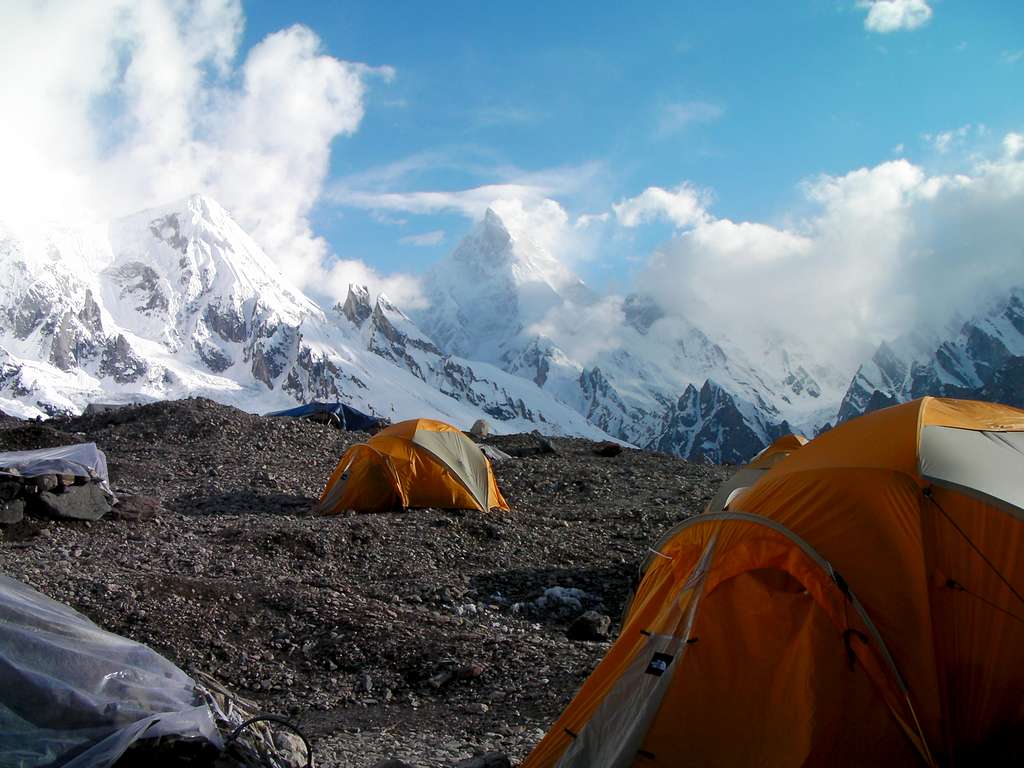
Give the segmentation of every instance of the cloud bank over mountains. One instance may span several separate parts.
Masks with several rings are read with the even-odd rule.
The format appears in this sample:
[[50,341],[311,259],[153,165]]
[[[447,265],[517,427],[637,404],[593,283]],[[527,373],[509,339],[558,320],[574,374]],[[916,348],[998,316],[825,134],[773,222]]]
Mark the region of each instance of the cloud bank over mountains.
[[323,284],[330,247],[311,229],[310,212],[322,193],[333,140],[356,132],[363,118],[365,94],[371,83],[393,79],[393,69],[340,60],[325,53],[315,32],[298,24],[266,36],[238,60],[244,17],[238,0],[115,2],[54,4],[8,3],[0,12],[0,67],[7,74],[0,83],[0,98],[10,119],[0,120],[0,162],[6,170],[0,188],[0,216],[21,225],[42,219],[106,219],[204,191],[224,203],[301,287]]
[[[425,306],[418,274],[381,274],[371,265],[336,253],[310,222],[315,206],[381,216],[451,213],[473,222],[493,207],[512,234],[525,236],[568,269],[581,270],[606,257],[602,243],[629,238],[645,227],[667,227],[664,244],[631,264],[629,281],[578,314],[540,318],[537,327],[560,337],[585,360],[612,344],[626,292],[639,290],[653,297],[668,316],[688,317],[739,342],[753,326],[800,338],[823,358],[842,363],[862,358],[865,349],[916,324],[941,324],[1009,284],[1020,284],[1024,237],[1024,135],[1010,132],[1000,142],[958,129],[933,134],[937,149],[959,170],[936,172],[904,158],[805,180],[795,206],[770,220],[736,220],[719,212],[726,205],[710,190],[686,179],[623,196],[609,180],[614,172],[600,160],[533,171],[480,160],[470,170],[488,182],[449,189],[426,189],[414,182],[422,168],[466,163],[439,150],[343,178],[329,178],[330,157],[362,126],[369,88],[383,87],[398,75],[387,63],[352,63],[328,54],[314,31],[299,24],[270,34],[239,57],[245,15],[236,0],[118,2],[53,5],[8,4],[0,13],[0,68],[15,75],[0,81],[0,97],[10,118],[0,121],[0,217],[19,227],[44,219],[106,219],[203,191],[222,202],[299,287],[323,298],[343,299],[349,283],[365,284],[411,310]],[[859,2],[866,30],[883,33],[919,28],[933,17],[925,0]],[[690,124],[720,120],[727,112],[715,102],[674,102],[655,132],[679,133]],[[462,232],[423,227],[393,239],[424,251],[457,241]]]

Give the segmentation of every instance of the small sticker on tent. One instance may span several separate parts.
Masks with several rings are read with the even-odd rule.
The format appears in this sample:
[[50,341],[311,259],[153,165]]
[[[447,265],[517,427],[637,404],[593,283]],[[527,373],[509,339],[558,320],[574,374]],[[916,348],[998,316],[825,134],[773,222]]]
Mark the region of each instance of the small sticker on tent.
[[651,674],[657,676],[661,676],[668,668],[674,657],[668,654],[658,652],[654,654],[645,671],[647,674]]

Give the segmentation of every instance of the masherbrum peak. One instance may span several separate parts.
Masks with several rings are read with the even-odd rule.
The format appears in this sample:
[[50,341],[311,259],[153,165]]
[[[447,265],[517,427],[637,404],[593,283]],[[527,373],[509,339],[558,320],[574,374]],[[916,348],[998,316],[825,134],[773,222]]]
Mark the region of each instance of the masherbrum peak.
[[494,209],[487,209],[483,218],[447,258],[441,260],[427,275],[423,286],[430,307],[415,316],[417,322],[446,352],[498,364],[509,349],[514,349],[529,324],[563,303],[567,296],[592,300],[582,283],[551,254],[530,239],[527,233],[512,233]]

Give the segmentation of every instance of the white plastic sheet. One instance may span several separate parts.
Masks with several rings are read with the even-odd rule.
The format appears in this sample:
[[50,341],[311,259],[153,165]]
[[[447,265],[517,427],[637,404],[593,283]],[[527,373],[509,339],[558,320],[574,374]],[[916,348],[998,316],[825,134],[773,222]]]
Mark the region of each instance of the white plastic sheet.
[[68,768],[104,768],[111,765],[139,738],[175,735],[205,740],[219,748],[223,746],[210,709],[195,689],[195,682],[176,666],[146,646],[100,629],[84,616],[13,579],[0,574],[0,765],[21,768],[63,767]]
[[14,469],[20,476],[33,477],[50,474],[67,474],[91,478],[98,481],[103,489],[110,495],[109,477],[105,455],[94,443],[83,443],[53,448],[24,451],[0,452],[0,475],[6,469]]

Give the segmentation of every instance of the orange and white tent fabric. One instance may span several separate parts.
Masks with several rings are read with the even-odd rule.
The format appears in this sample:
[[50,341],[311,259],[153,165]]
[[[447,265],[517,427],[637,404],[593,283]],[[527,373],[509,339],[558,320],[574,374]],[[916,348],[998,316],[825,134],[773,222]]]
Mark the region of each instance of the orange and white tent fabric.
[[523,768],[609,768],[623,766],[983,765],[1021,764],[1024,753],[1024,411],[988,403],[926,398],[852,419],[788,454],[720,512],[709,511],[680,523],[651,557],[615,644],[525,763]]
[[758,454],[747,464],[738,469],[727,481],[722,484],[704,511],[713,512],[724,511],[741,492],[755,483],[760,477],[792,452],[799,449],[809,441],[801,435],[786,434],[776,440]]
[[395,424],[377,433],[367,443],[354,445],[345,453],[327,483],[319,503],[321,514],[335,514],[347,510],[370,512],[412,507],[430,507],[485,510],[493,508],[510,509],[498,488],[490,463],[473,441],[456,428],[443,422],[426,419],[413,419]]

